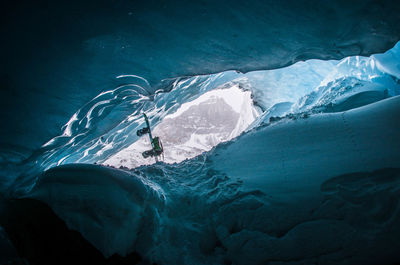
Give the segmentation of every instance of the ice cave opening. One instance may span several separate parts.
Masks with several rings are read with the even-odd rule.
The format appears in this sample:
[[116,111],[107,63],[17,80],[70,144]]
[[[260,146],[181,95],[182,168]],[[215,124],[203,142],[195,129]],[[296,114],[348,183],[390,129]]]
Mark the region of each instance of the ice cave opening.
[[[338,60],[306,60],[281,69],[243,73],[233,71],[167,80],[163,88],[151,94],[149,82],[140,76],[128,74],[118,75],[118,86],[102,92],[76,111],[62,129],[61,133],[47,142],[28,159],[7,164],[10,180],[8,185],[3,187],[11,197],[35,199],[46,203],[70,230],[77,231],[107,259],[116,254],[124,256],[137,252],[146,264],[364,264],[394,263],[399,261],[400,211],[399,171],[400,151],[399,137],[400,89],[400,42],[388,52],[367,57],[353,56]],[[139,138],[135,132],[145,124],[141,113],[147,113],[156,134],[164,140],[165,161],[156,163],[142,158],[140,153],[150,145],[145,138]]]
[[[254,105],[250,91],[242,91],[236,83],[230,87],[208,91],[193,101],[182,104],[177,111],[164,117],[162,121],[154,128],[153,135],[161,138],[165,150],[161,161],[167,163],[178,163],[184,160],[192,158],[206,151],[208,151],[219,143],[231,140],[239,135],[252,124],[261,113],[261,109]],[[143,158],[142,152],[148,150],[151,145],[147,135],[138,140],[128,147],[107,159],[103,164],[121,168],[134,168],[138,166],[152,164],[156,162],[155,158]]]
[[[343,111],[399,94],[399,71],[396,63],[399,58],[400,43],[384,54],[377,54],[369,57],[353,56],[338,60],[309,60],[278,69],[249,72],[244,74],[236,71],[229,71],[216,74],[179,78],[166,82],[166,86],[152,94],[148,92],[151,88],[145,79],[136,75],[125,74],[117,77],[119,84],[116,88],[101,93],[76,112],[63,127],[62,134],[50,140],[31,158],[42,169],[48,169],[54,166],[71,163],[96,163],[130,168],[155,162],[149,159],[143,159],[140,154],[146,147],[146,138],[137,139],[136,130],[145,124],[141,113],[147,113],[154,128],[166,145],[165,162],[170,163],[182,161],[209,150],[220,142],[235,138],[243,131],[258,127],[263,123],[269,123],[271,117],[278,118],[288,115],[299,115],[306,112],[315,113]],[[227,131],[212,135],[213,131],[210,127],[196,135],[196,122],[204,122],[200,126],[215,126]],[[210,96],[214,98],[213,111],[213,116],[210,108],[205,105]],[[189,104],[194,104],[191,110],[196,112],[196,117],[190,117]],[[201,118],[200,111],[210,116]],[[218,120],[224,123],[219,125],[213,124]],[[233,121],[228,122],[223,116],[229,117]],[[218,104],[218,99],[225,104]],[[202,107],[208,111],[201,111]]]

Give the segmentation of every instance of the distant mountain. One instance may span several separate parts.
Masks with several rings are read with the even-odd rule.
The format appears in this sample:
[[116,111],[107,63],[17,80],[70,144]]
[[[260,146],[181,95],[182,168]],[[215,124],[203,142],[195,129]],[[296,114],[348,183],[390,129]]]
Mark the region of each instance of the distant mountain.
[[[179,162],[186,159],[191,158],[211,149],[221,142],[229,140],[237,136],[242,132],[254,121],[258,114],[255,108],[249,91],[243,92],[236,86],[224,90],[231,100],[224,99],[223,93],[214,93],[199,100],[178,115],[172,115],[170,119],[168,116],[153,130],[153,136],[160,136],[164,147],[164,161],[168,163]],[[123,166],[133,168],[142,165],[154,163],[155,159],[144,159],[141,154],[145,150],[151,149],[148,137],[143,137],[127,148],[121,151],[106,161],[105,164],[112,165],[118,167]],[[232,100],[233,96],[243,98]]]

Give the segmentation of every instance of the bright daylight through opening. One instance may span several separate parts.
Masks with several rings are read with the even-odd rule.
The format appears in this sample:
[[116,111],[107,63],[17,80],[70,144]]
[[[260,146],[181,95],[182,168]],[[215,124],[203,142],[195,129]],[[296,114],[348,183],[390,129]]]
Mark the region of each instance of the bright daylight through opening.
[[[159,136],[162,140],[164,147],[164,162],[169,163],[181,162],[181,161],[195,157],[205,151],[209,151],[213,147],[222,142],[230,140],[241,133],[260,115],[261,109],[254,105],[250,91],[242,91],[237,84],[227,88],[213,90],[202,95],[198,98],[190,102],[184,104],[174,113],[167,116],[154,128],[153,132],[154,136]],[[150,145],[148,137],[142,137],[127,148],[122,150],[105,161],[104,164],[116,167],[121,167],[133,168],[142,165],[152,164],[156,162],[155,158],[149,159],[143,159],[142,152],[148,149]]]

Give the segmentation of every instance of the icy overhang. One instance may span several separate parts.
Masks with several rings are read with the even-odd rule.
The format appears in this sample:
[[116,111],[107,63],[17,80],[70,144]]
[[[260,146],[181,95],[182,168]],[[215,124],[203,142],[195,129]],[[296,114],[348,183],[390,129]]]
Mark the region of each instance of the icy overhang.
[[163,79],[192,75],[214,73],[234,69],[244,72],[253,70],[279,68],[302,60],[314,58],[325,59],[337,59],[352,55],[368,55],[389,50],[400,37],[400,6],[394,1],[323,1],[315,0],[285,1],[160,1],[149,1],[97,1],[96,4],[66,1],[20,1],[3,13],[0,31],[2,38],[0,45],[2,63],[0,67],[2,92],[0,110],[3,116],[0,134],[3,143],[36,148],[58,133],[59,129],[77,109],[104,90],[115,88],[115,76],[122,74],[137,74],[147,79],[156,88]]

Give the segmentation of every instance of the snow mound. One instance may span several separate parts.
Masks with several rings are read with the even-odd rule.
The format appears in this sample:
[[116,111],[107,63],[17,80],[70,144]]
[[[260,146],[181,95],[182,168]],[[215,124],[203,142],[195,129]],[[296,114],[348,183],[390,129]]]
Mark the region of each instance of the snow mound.
[[78,231],[107,257],[115,253],[125,255],[136,249],[145,248],[152,244],[152,238],[146,237],[159,227],[158,210],[162,209],[165,202],[165,197],[163,191],[158,185],[138,176],[127,172],[94,165],[82,164],[72,164],[58,167],[46,171],[39,179],[35,187],[31,192],[29,196],[46,202],[52,207],[57,215],[64,220],[69,228]]

